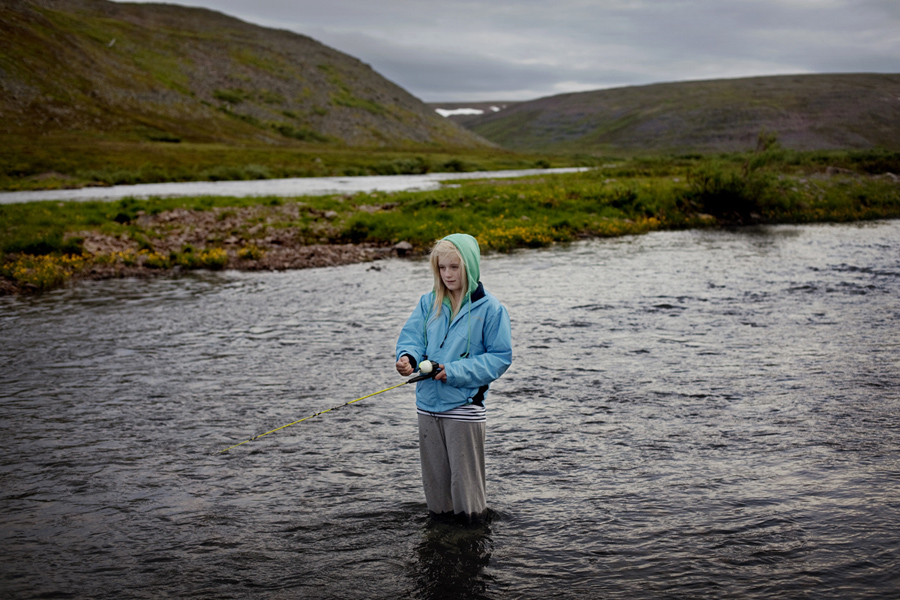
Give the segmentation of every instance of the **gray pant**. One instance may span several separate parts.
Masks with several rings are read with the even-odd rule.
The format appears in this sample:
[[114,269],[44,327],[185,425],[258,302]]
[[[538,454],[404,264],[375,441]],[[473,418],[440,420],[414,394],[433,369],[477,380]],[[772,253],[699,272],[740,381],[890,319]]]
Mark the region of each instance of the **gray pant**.
[[484,422],[470,422],[439,418],[418,414],[420,456],[425,495],[429,511],[435,515],[445,515],[454,514],[470,520],[482,519],[486,513],[484,444],[486,427]]

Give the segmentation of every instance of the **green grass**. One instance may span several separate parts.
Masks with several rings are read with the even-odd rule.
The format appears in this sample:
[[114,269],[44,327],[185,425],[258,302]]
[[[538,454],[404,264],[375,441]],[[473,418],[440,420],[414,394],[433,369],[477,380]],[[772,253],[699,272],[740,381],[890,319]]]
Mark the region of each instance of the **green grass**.
[[[53,269],[42,263],[39,288],[57,284],[80,265],[102,260],[153,267],[222,268],[228,260],[218,240],[208,241],[205,248],[186,248],[164,257],[154,245],[159,232],[141,227],[139,214],[151,215],[179,208],[191,211],[218,210],[217,219],[233,218],[244,207],[261,207],[252,221],[241,224],[236,230],[247,242],[239,257],[256,261],[266,250],[247,233],[261,222],[272,228],[291,228],[300,243],[360,243],[387,245],[406,240],[423,252],[438,238],[460,230],[476,235],[485,251],[507,251],[524,247],[539,247],[581,238],[638,234],[654,230],[756,223],[799,223],[900,218],[900,185],[892,175],[871,175],[884,165],[893,168],[894,155],[873,153],[796,154],[783,152],[776,147],[762,152],[706,158],[698,156],[662,157],[618,161],[605,167],[574,174],[545,174],[519,179],[453,181],[454,186],[427,192],[380,193],[286,199],[205,197],[189,198],[124,199],[116,202],[42,202],[0,205],[0,252],[5,256],[4,277],[23,283],[22,257],[57,256],[63,266]],[[87,230],[136,241],[138,254],[109,257],[83,256],[80,235]],[[423,168],[423,161],[395,160],[386,164],[411,170]],[[296,211],[277,211],[297,202]]]
[[596,165],[601,159],[586,157],[573,158],[511,153],[500,150],[460,151],[427,147],[393,150],[343,147],[337,144],[322,144],[323,137],[310,130],[284,123],[273,123],[270,127],[291,142],[285,146],[260,145],[256,146],[188,143],[150,128],[146,128],[145,141],[129,142],[109,140],[98,134],[80,134],[74,132],[41,140],[42,144],[30,144],[24,139],[0,148],[0,190],[12,191],[80,187],[87,185],[107,185],[208,180],[391,174],[533,168],[539,166]]

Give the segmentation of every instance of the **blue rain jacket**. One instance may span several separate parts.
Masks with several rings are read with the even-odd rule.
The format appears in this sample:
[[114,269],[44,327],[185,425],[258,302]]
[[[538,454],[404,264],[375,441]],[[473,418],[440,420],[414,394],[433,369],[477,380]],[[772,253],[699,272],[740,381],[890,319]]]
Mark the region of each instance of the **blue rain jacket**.
[[426,379],[417,383],[416,403],[419,408],[431,412],[444,412],[456,407],[470,403],[483,404],[489,385],[506,371],[512,362],[512,349],[510,319],[504,306],[478,282],[475,290],[468,295],[469,299],[451,321],[449,307],[445,306],[437,318],[433,318],[434,292],[423,295],[401,331],[397,345],[396,360],[407,354],[414,367],[426,358],[444,365],[447,373],[447,382]]
[[480,250],[477,240],[468,234],[456,233],[443,238],[454,244],[464,262],[467,276],[467,288],[459,313],[451,320],[451,310],[448,298],[437,317],[433,313],[434,291],[422,296],[401,332],[396,348],[396,360],[407,354],[414,368],[426,358],[444,365],[447,375],[446,383],[429,379],[418,382],[416,390],[417,407],[428,412],[444,412],[469,403],[483,405],[490,384],[507,370],[512,360],[511,330],[508,312],[494,296],[486,292],[480,281]]

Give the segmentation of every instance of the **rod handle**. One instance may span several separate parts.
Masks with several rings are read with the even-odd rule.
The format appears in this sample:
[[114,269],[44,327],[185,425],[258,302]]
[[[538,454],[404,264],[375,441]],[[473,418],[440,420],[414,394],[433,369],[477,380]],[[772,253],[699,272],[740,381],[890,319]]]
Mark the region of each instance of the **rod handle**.
[[431,372],[427,374],[420,374],[407,380],[407,383],[413,383],[424,380],[434,378],[442,369],[435,364],[435,366]]

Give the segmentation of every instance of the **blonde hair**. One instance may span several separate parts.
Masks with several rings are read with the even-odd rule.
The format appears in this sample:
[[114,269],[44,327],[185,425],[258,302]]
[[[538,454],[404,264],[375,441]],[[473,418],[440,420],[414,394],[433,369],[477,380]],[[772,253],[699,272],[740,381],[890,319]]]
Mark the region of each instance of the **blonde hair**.
[[[439,316],[443,305],[444,297],[449,298],[451,305],[451,317],[457,313],[468,290],[468,276],[464,260],[456,247],[452,242],[442,239],[435,244],[430,255],[430,262],[434,278],[434,289],[435,297],[433,309],[435,317]],[[441,258],[455,258],[460,260],[460,275],[462,283],[462,293],[457,301],[444,283],[440,275],[439,264]]]

